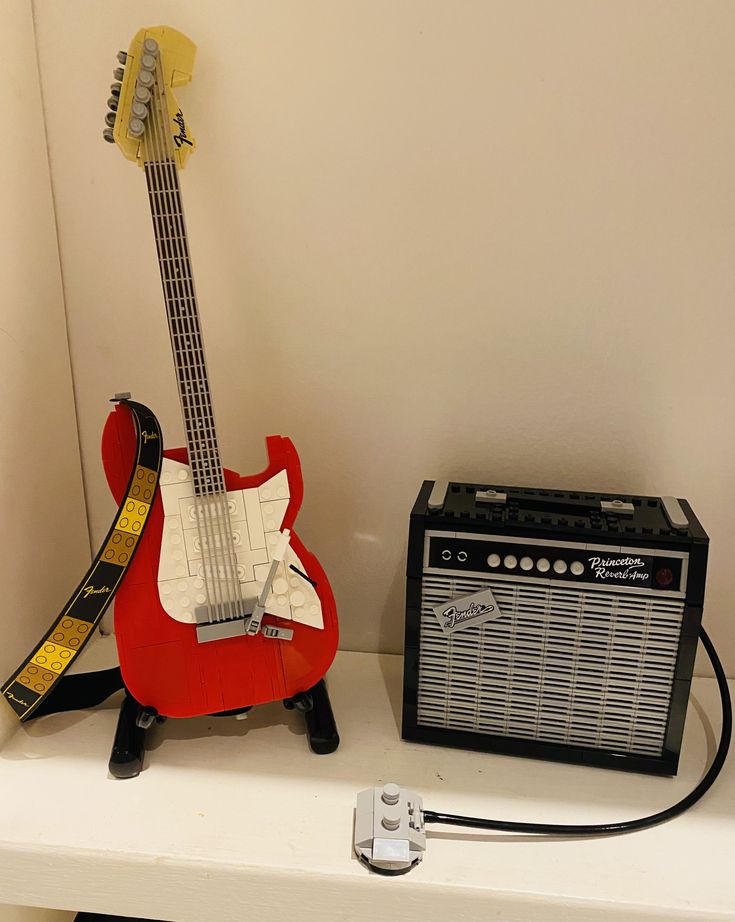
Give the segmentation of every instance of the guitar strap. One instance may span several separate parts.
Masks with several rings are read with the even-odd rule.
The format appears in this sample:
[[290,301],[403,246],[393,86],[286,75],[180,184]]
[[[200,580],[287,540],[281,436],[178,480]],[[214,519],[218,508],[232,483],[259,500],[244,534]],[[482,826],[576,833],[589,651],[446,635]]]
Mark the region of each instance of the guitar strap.
[[163,451],[160,426],[152,411],[144,405],[128,399],[121,399],[131,412],[135,426],[137,443],[135,462],[124,497],[101,547],[86,574],[45,635],[3,685],[2,694],[21,721],[55,711],[91,706],[99,703],[123,685],[119,668],[69,676],[64,675],[89,641],[110,603],[132,560],[149,517],[158,484]]

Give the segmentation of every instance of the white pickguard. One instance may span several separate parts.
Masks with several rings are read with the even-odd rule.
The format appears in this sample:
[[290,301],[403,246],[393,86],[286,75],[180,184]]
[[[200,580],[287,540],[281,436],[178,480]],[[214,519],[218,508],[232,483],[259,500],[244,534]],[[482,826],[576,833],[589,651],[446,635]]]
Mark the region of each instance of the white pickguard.
[[[162,606],[171,617],[181,622],[194,623],[196,609],[207,601],[204,579],[204,561],[197,524],[194,487],[189,466],[164,457],[161,470],[160,489],[164,511],[164,522],[158,574],[158,590]],[[287,473],[283,469],[259,487],[227,493],[233,539],[243,599],[255,599],[259,595],[268,572],[273,548],[277,543],[290,495]],[[294,550],[289,546],[276,574],[265,613],[323,629],[321,601],[312,585],[289,568],[293,565],[306,572]]]

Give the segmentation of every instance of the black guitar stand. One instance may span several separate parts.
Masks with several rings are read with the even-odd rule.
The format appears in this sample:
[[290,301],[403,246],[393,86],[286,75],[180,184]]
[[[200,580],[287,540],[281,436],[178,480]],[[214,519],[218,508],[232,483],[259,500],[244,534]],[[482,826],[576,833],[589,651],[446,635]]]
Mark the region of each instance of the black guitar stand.
[[[127,691],[120,709],[117,727],[109,763],[110,774],[119,779],[136,777],[142,769],[147,731],[156,723],[163,723],[168,719],[160,715],[154,709],[143,706]],[[323,678],[310,689],[282,701],[286,709],[299,711],[304,714],[308,743],[313,753],[321,755],[332,753],[338,748],[340,741],[325,681]],[[247,707],[238,710],[217,713],[210,716],[217,717],[233,716],[247,712],[252,709]]]

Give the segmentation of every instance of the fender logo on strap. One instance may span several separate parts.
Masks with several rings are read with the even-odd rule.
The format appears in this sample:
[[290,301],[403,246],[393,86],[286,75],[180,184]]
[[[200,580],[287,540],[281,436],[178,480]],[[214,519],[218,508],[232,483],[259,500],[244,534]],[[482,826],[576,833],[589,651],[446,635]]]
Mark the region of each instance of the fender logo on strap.
[[125,495],[109,531],[89,570],[44,637],[2,687],[2,694],[21,721],[28,719],[40,704],[51,692],[89,640],[112,599],[132,559],[148,518],[158,483],[162,457],[162,442],[159,424],[152,412],[146,406],[126,399],[121,401],[129,407],[135,424],[137,440],[136,460]]

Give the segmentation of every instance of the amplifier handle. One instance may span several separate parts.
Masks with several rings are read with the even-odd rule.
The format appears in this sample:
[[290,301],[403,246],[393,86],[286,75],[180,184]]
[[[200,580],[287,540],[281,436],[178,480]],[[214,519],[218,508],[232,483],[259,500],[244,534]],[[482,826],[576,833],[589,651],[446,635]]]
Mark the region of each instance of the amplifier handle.
[[632,503],[617,499],[593,501],[589,500],[539,496],[529,496],[511,491],[504,492],[492,490],[481,491],[477,490],[475,495],[476,501],[480,503],[498,504],[507,505],[510,501],[520,508],[535,509],[545,509],[549,511],[572,515],[587,512],[600,512],[625,516],[634,516],[635,509]]

